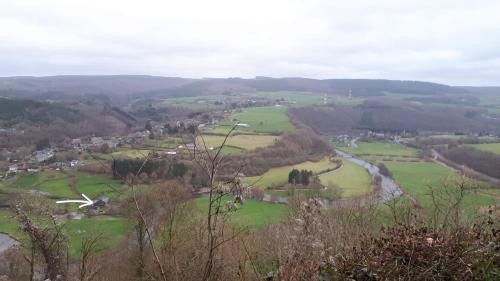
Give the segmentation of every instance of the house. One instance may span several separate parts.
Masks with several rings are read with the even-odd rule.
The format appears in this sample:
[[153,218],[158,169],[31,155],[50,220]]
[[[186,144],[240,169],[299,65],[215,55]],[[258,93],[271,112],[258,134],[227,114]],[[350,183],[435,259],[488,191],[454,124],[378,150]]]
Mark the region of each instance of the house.
[[186,148],[190,150],[196,150],[197,148],[197,146],[193,143],[188,143],[190,144],[186,144]]
[[150,137],[150,131],[148,130],[143,130],[145,131],[141,131],[133,133],[127,135],[127,142],[130,143],[135,143],[140,142]]
[[101,199],[97,199],[97,201],[96,199],[92,205],[92,207],[97,208],[106,206],[106,202],[105,201]]
[[44,162],[50,159],[55,155],[53,150],[51,149],[46,149],[42,150],[39,150],[34,152],[34,160],[38,162]]
[[102,137],[92,137],[90,140],[91,145],[95,147],[98,147],[103,145],[104,143],[104,141]]
[[104,207],[109,204],[109,200],[110,201],[108,197],[101,197],[97,199],[96,199],[92,205],[93,208],[97,208]]
[[10,165],[9,168],[8,172],[11,173],[16,173],[18,170],[18,165],[16,164],[12,164],[14,165]]

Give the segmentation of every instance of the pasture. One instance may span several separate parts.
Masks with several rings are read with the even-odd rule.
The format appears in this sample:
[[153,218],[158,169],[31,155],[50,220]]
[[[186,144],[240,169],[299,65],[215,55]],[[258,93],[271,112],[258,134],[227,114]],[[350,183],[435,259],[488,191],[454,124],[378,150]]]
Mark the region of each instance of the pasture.
[[330,161],[329,157],[325,157],[317,162],[308,161],[294,165],[285,166],[281,167],[273,168],[268,171],[261,176],[245,177],[242,182],[250,185],[254,184],[259,187],[264,187],[280,185],[286,184],[288,181],[288,173],[293,169],[303,170],[301,169],[310,170],[314,173],[318,173],[333,168],[337,165]]
[[[244,227],[253,228],[259,228],[271,224],[280,222],[286,215],[288,211],[288,207],[285,205],[275,204],[249,199],[250,200],[245,200],[243,204],[238,205],[238,209],[231,214],[231,221],[234,223]],[[195,203],[202,213],[206,213],[208,206],[208,197],[195,198]],[[223,204],[227,201],[232,200],[232,196],[226,196],[223,199]]]
[[30,190],[38,190],[55,196],[67,198],[81,198],[81,192],[92,198],[102,195],[108,195],[121,186],[120,182],[101,175],[94,175],[77,172],[46,171],[34,174],[19,174],[11,180],[7,186],[7,191],[16,192],[24,192]]
[[[435,163],[428,162],[416,163],[407,163],[385,162],[385,164],[392,173],[395,180],[401,187],[404,191],[416,199],[419,204],[428,212],[433,212],[433,205],[431,196],[429,186],[440,189],[446,180],[452,180],[456,178],[457,174],[452,170]],[[494,197],[480,194],[483,192],[488,192],[490,189],[482,189],[476,192],[474,191],[467,192],[461,206],[467,213],[472,214],[476,213],[481,206],[492,205],[498,204]]]
[[241,127],[237,127],[238,131],[264,133],[276,133],[290,131],[294,129],[294,127],[290,121],[287,114],[287,107],[281,106],[280,107],[274,106],[270,106],[266,107],[259,107],[245,108],[240,112],[233,113],[230,117],[230,123],[239,123],[248,124],[249,128]]
[[327,188],[334,185],[340,188],[341,193],[341,197],[346,197],[359,196],[368,193],[372,190],[371,185],[371,178],[367,170],[362,167],[350,161],[344,159],[342,162],[342,166],[339,169],[318,175],[322,185],[326,186]]
[[180,97],[174,97],[161,100],[160,102],[156,103],[156,107],[182,107],[192,109],[212,109],[217,107],[216,102],[220,100],[227,101],[228,99],[232,99],[231,96],[215,95],[209,95],[205,96]]
[[[266,147],[272,145],[279,137],[268,135],[250,135],[243,134],[239,135],[234,135],[229,137],[226,142],[225,145],[239,148],[247,150],[251,150],[262,147]],[[198,137],[196,141],[197,146],[202,147],[206,146],[207,148],[212,147],[217,148],[221,146],[226,136],[214,135],[204,135]]]
[[340,149],[348,153],[356,155],[373,155],[388,156],[411,157],[417,157],[418,153],[418,150],[404,146],[404,145],[392,143],[384,142],[357,142],[358,147],[341,147]]
[[489,143],[485,144],[473,144],[467,145],[473,147],[480,150],[497,154],[500,154],[500,143]]
[[[78,220],[62,220],[61,223],[64,223],[63,232],[69,237],[70,250],[70,254],[73,258],[80,254],[82,240],[86,235],[102,234],[102,240],[100,246],[107,248],[115,247],[119,242],[129,232],[132,227],[131,222],[126,219],[107,216],[97,216],[99,217],[85,218]],[[23,242],[26,238],[24,234],[19,228],[19,224],[13,216],[13,213],[9,211],[0,211],[0,231],[6,233]],[[31,219],[38,223],[42,222],[40,218],[32,216]]]
[[80,251],[83,237],[95,234],[101,234],[103,238],[101,247],[109,248],[116,247],[118,244],[132,228],[132,222],[124,218],[120,218],[108,216],[97,216],[99,217],[85,218],[78,220],[65,220],[66,224],[64,230],[70,239],[70,252],[71,256],[76,256]]
[[153,149],[146,149],[126,148],[121,148],[117,151],[113,152],[110,154],[103,155],[106,159],[110,160],[114,158],[118,159],[121,158],[145,158],[147,157],[149,153],[153,151]]

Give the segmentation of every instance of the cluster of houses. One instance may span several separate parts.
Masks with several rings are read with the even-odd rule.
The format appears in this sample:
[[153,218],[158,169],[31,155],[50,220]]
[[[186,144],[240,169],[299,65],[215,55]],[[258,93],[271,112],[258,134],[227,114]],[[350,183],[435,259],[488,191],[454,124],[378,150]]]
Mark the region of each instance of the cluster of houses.
[[25,132],[23,131],[19,131],[15,128],[0,128],[0,136],[10,136],[18,134],[22,134]]

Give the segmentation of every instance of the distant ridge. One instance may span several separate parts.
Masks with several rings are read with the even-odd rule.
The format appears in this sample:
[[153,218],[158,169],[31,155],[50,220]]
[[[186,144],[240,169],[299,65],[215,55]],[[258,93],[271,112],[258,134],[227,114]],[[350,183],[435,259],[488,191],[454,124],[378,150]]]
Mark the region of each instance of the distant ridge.
[[388,92],[403,94],[435,95],[444,94],[462,94],[477,91],[477,88],[467,87],[454,87],[442,84],[428,82],[378,79],[322,79],[300,78],[274,78],[262,76],[258,76],[254,79],[234,78],[215,78],[195,79],[141,75],[62,75],[41,77],[28,76],[0,77],[0,96],[32,98],[44,100],[51,100],[72,101],[100,97],[106,99],[105,96],[114,103],[124,103],[138,97],[151,97],[188,96],[245,92],[252,91],[293,91],[316,92],[328,94],[362,96],[378,96]]

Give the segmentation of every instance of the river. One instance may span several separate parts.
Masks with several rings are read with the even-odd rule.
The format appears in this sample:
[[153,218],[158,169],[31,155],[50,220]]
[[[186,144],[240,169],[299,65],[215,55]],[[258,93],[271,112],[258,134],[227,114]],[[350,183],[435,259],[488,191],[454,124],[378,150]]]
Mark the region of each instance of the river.
[[3,233],[0,233],[0,254],[7,250],[11,247],[17,245],[19,242],[8,235]]
[[[380,176],[381,180],[380,185],[380,191],[375,195],[353,198],[344,198],[332,200],[326,199],[320,199],[321,204],[326,207],[327,206],[331,207],[336,206],[356,204],[362,206],[369,204],[377,204],[389,201],[402,195],[403,192],[395,181],[391,178],[381,174],[378,167],[372,164],[339,150],[335,150],[338,156],[342,157],[345,161],[350,161],[366,169],[372,177]],[[274,199],[269,195],[264,195],[263,201],[283,204],[287,204],[287,198],[281,197]]]

